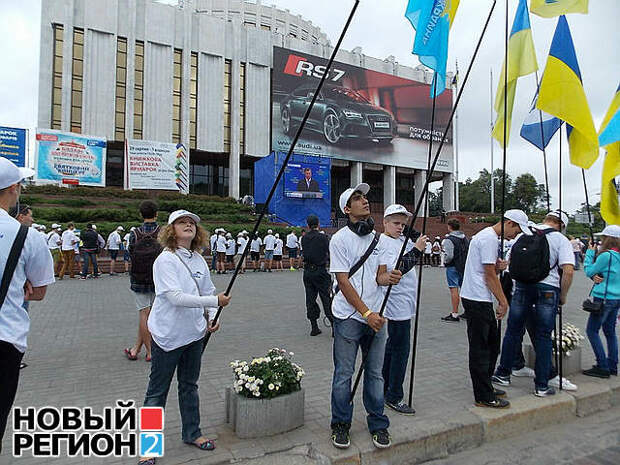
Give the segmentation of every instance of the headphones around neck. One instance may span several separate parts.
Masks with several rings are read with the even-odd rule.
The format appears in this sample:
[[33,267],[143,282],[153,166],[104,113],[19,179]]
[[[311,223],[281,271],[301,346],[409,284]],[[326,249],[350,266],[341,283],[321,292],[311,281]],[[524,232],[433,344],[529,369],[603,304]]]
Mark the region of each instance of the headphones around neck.
[[347,225],[351,231],[360,236],[364,236],[369,234],[373,232],[375,223],[372,217],[368,217],[368,218],[364,220],[360,220],[354,223],[349,218],[347,221]]

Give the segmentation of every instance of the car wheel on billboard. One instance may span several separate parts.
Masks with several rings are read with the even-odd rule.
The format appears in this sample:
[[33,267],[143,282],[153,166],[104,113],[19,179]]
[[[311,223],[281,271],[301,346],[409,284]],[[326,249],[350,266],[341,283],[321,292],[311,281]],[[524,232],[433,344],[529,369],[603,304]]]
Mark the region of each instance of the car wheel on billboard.
[[282,125],[284,134],[289,135],[290,135],[291,131],[291,116],[290,111],[288,107],[284,107],[281,113]]
[[328,143],[334,144],[338,143],[341,137],[341,126],[339,118],[333,110],[328,110],[325,115],[323,122],[323,134]]

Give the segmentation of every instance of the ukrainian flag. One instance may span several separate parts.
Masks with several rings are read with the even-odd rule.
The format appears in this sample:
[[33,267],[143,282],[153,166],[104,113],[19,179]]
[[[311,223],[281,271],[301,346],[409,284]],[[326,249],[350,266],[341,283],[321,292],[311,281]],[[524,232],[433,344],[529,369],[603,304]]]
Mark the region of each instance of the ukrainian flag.
[[620,207],[618,199],[618,193],[615,186],[614,179],[620,175],[620,85],[617,90],[611,105],[604,119],[600,129],[599,141],[601,146],[606,146],[607,152],[604,164],[602,176],[601,201],[601,214],[604,220],[610,224],[620,224]]
[[504,108],[504,75],[507,63],[503,64],[495,100],[495,109],[498,115],[492,133],[493,137],[502,145],[504,144],[504,116],[506,116],[507,123],[506,128],[506,146],[509,139],[512,114],[517,82],[516,78],[535,72],[538,68],[526,0],[520,0],[515,16],[509,39],[508,48],[507,105],[507,112]]
[[531,0],[531,9],[532,13],[545,18],[549,18],[571,13],[579,13],[588,14],[588,0]]
[[540,87],[537,108],[557,117],[566,122],[567,133],[569,142],[571,163],[587,170],[596,160],[599,153],[598,137],[595,128],[582,83],[580,71],[570,31],[565,16],[560,16],[551,46],[546,66]]
[[446,66],[448,54],[448,46],[449,32],[457,11],[460,0],[409,0],[405,15],[416,31],[414,45],[412,53],[418,55],[421,63],[435,71],[435,87],[431,89],[431,97],[440,95],[445,90],[446,84]]

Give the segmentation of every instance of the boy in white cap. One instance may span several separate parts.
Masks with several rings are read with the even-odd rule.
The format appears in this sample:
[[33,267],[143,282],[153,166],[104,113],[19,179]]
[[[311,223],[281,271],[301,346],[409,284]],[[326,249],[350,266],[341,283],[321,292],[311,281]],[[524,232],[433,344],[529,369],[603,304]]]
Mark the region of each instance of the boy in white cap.
[[229,269],[234,270],[234,258],[236,250],[236,242],[233,238],[231,233],[227,233],[225,237],[226,237],[226,268]]
[[61,225],[56,223],[52,225],[52,231],[48,234],[47,238],[47,242],[48,248],[53,257],[55,274],[56,276],[60,270],[60,266],[62,266],[62,256],[60,250],[61,241],[60,234],[62,232]]
[[276,233],[274,237],[275,237],[274,257],[275,265],[275,269],[278,270],[283,271],[283,241],[280,237],[279,233]]
[[268,272],[272,272],[272,264],[274,255],[275,243],[276,239],[271,229],[269,229],[266,235],[263,240],[263,243],[265,247],[264,251],[265,257],[265,267]]
[[239,261],[243,259],[243,262],[241,266],[240,273],[245,273],[246,265],[246,260],[242,258],[248,241],[244,234],[244,231],[240,231],[237,236],[237,252],[235,264],[235,268],[238,265]]
[[111,233],[108,237],[107,246],[111,261],[110,262],[110,275],[116,275],[115,270],[116,259],[117,259],[120,247],[122,241],[121,234],[124,230],[123,226],[118,226],[116,230]]

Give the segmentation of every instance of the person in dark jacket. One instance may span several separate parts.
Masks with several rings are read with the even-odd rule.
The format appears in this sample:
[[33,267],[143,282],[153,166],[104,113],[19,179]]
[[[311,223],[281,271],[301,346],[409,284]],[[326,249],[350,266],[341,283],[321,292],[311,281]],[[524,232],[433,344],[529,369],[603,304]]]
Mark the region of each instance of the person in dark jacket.
[[93,224],[88,224],[85,231],[81,234],[82,244],[81,253],[83,257],[83,265],[81,277],[80,279],[84,280],[87,278],[89,269],[90,261],[92,261],[93,267],[93,277],[98,279],[99,274],[97,258],[98,248],[98,233],[93,228]]

